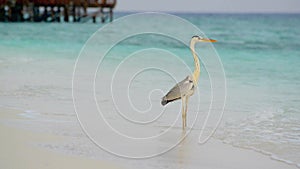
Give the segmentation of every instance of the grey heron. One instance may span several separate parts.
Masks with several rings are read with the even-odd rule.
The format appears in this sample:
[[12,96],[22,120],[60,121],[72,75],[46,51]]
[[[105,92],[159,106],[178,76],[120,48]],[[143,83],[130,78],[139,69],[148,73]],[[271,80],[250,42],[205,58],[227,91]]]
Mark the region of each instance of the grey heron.
[[162,99],[161,103],[163,106],[169,103],[170,102],[181,99],[182,101],[182,120],[183,130],[187,126],[186,119],[187,112],[188,102],[189,97],[193,95],[197,86],[200,74],[200,65],[198,57],[195,51],[195,44],[198,42],[216,42],[216,40],[200,37],[202,36],[193,36],[190,42],[190,49],[192,53],[194,60],[195,69],[192,75],[188,75],[185,79],[175,85]]

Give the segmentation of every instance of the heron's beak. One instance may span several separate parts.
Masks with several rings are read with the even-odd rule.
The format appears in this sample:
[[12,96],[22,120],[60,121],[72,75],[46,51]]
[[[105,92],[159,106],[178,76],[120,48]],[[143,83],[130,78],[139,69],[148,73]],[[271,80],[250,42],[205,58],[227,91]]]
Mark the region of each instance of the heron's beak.
[[217,42],[217,40],[211,39],[204,39],[201,41],[205,42],[209,42],[214,43],[212,42]]

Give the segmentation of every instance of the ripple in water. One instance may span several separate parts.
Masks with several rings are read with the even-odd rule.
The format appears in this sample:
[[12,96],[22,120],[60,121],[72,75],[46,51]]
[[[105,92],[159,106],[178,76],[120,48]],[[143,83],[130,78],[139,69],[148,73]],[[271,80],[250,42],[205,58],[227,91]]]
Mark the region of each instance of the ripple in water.
[[264,154],[269,155],[273,159],[285,162],[300,167],[300,122],[299,118],[295,118],[300,115],[300,110],[296,109],[289,108],[289,109],[270,110],[256,113],[242,120],[227,123],[216,133],[216,137],[220,139],[225,143],[230,144],[234,146],[245,148],[249,148]]

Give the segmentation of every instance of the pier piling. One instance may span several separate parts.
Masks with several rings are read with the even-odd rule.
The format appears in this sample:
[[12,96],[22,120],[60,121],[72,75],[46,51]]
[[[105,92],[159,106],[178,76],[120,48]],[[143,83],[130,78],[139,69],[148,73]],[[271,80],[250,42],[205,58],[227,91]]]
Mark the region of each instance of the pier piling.
[[[32,22],[39,22],[43,21],[48,22],[60,22],[62,18],[64,22],[69,22],[71,17],[71,21],[75,22],[79,22],[82,20],[86,21],[90,19],[94,22],[96,22],[97,15],[99,17],[101,22],[112,21],[113,19],[113,10],[116,4],[116,0],[61,0],[0,0],[0,22],[21,22],[25,21]],[[88,8],[98,8],[97,12],[89,13]]]

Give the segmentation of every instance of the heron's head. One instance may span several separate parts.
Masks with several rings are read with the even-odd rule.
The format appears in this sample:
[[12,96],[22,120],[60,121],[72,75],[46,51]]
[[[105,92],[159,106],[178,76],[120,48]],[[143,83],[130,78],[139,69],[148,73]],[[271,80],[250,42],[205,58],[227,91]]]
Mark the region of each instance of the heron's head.
[[200,36],[193,36],[192,39],[192,41],[197,42],[217,42],[217,40],[205,38]]

